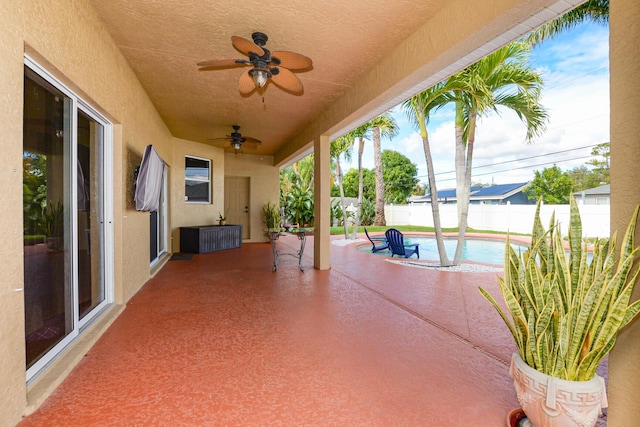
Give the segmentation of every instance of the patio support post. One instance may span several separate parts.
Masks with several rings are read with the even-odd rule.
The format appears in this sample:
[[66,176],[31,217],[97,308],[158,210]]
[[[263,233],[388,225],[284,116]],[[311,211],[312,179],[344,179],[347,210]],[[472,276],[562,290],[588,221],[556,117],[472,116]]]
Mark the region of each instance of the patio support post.
[[[637,42],[640,38],[640,3],[636,0],[610,0],[610,92],[611,184],[611,231],[617,231],[619,242],[622,237],[634,209],[640,202],[640,136],[640,72],[640,46]],[[640,320],[636,319],[632,324],[625,328],[619,336],[609,358],[609,406],[607,418],[610,426],[625,426],[638,425],[638,415],[640,411],[640,400],[637,395],[640,388],[640,364],[637,359],[640,352]],[[640,284],[636,283],[631,301],[640,299]],[[635,244],[640,244],[637,236]]]
[[324,135],[320,135],[314,139],[314,245],[314,268],[321,270],[325,270],[330,268],[330,164],[330,141],[328,136]]

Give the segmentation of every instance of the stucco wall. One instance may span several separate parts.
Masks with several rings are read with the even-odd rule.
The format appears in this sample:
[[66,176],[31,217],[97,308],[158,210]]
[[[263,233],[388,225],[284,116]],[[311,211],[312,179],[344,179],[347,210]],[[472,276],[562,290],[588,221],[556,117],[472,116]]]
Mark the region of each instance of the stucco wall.
[[[107,184],[113,195],[114,204],[115,262],[115,291],[117,304],[125,302],[143,286],[150,276],[148,214],[135,211],[132,201],[133,168],[138,165],[145,145],[152,144],[167,163],[173,167],[173,139],[133,73],[92,9],[83,1],[61,0],[3,0],[0,16],[0,95],[0,126],[3,130],[2,148],[0,152],[3,167],[0,171],[0,231],[4,239],[0,249],[3,261],[3,279],[0,284],[0,369],[2,380],[0,391],[0,425],[15,425],[27,409],[27,391],[25,381],[24,314],[22,235],[22,117],[23,95],[23,56],[25,52],[114,123],[114,163],[113,182]],[[49,392],[61,379],[48,379],[48,385],[40,388]],[[43,399],[33,399],[29,396],[30,404]],[[220,154],[217,169],[222,170]],[[46,374],[38,382],[45,381]]]
[[[617,230],[619,239],[623,234],[634,210],[640,203],[640,127],[640,97],[640,47],[637,42],[640,35],[640,3],[636,0],[611,0],[610,5],[610,108],[611,149],[611,231]],[[610,426],[638,426],[638,413],[640,409],[640,399],[638,395],[640,388],[640,319],[636,319],[619,336],[609,360],[609,399],[608,422]],[[631,300],[640,300],[640,284],[636,284]],[[635,245],[640,244],[640,233],[636,231]]]
[[263,232],[264,226],[262,214],[262,206],[268,202],[278,202],[279,198],[279,169],[273,166],[273,157],[256,155],[225,153],[225,176],[246,177],[250,178],[250,213],[251,223],[250,238],[245,242],[262,242],[268,240],[266,234]]
[[24,329],[24,310],[22,246],[22,139],[23,44],[22,33],[24,14],[20,7],[4,7],[0,17],[0,64],[2,64],[0,75],[0,126],[3,131],[2,146],[0,156],[3,166],[0,170],[0,230],[3,237],[0,252],[3,262],[2,279],[0,283],[0,360],[0,369],[3,385],[0,389],[0,419],[5,420],[10,426],[19,420],[26,403]]
[[[173,166],[170,171],[171,177],[172,222],[171,227],[172,244],[170,246],[173,252],[180,252],[180,226],[188,226],[214,224],[217,222],[219,213],[224,211],[224,151],[220,148],[175,138],[173,146]],[[185,159],[187,155],[211,160],[211,204],[191,204],[185,203]]]

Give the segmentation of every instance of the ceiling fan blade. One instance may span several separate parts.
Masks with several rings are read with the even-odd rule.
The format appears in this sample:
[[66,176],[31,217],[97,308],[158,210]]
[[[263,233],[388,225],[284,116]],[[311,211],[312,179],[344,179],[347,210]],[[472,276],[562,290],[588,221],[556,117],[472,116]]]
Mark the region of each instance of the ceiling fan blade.
[[243,149],[248,149],[253,150],[257,149],[258,146],[259,145],[248,142],[245,142],[242,146]]
[[249,52],[255,52],[260,56],[264,55],[264,50],[259,46],[253,42],[245,38],[238,36],[232,36],[231,38],[233,46],[239,51],[248,56]]
[[232,143],[232,141],[228,140],[224,143],[223,147],[230,147]]
[[297,53],[285,51],[278,51],[276,52],[272,52],[271,57],[276,57],[281,61],[280,66],[290,69],[296,70],[300,70],[310,68],[312,65],[312,60],[305,56]]
[[214,68],[227,68],[244,66],[248,64],[238,63],[236,59],[223,59],[221,60],[212,60],[199,62],[197,65],[202,68],[207,68],[205,69]]
[[253,79],[249,73],[250,70],[246,70],[248,71],[243,72],[239,80],[239,90],[241,94],[248,94],[252,92],[252,91],[256,89],[255,83],[254,83]]
[[279,74],[274,74],[271,78],[275,84],[288,91],[295,94],[301,94],[303,90],[303,86],[300,80],[294,73],[289,70],[285,68],[279,68]]
[[263,143],[261,141],[254,138],[248,137],[242,137],[245,138],[245,142],[248,143],[256,145]]

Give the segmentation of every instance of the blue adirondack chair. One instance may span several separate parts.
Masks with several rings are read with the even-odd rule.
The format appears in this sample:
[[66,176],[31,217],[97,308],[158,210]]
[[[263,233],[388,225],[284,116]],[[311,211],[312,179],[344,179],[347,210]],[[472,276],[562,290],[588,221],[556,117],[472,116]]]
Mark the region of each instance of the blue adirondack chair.
[[419,258],[419,244],[404,244],[404,237],[402,233],[398,230],[394,228],[390,228],[385,232],[385,236],[390,250],[392,255],[390,256],[399,255],[408,258],[414,254]]
[[372,253],[376,253],[376,252],[384,250],[388,248],[388,246],[386,238],[381,236],[375,236],[373,237],[369,236],[367,229],[364,227],[365,234],[372,245]]

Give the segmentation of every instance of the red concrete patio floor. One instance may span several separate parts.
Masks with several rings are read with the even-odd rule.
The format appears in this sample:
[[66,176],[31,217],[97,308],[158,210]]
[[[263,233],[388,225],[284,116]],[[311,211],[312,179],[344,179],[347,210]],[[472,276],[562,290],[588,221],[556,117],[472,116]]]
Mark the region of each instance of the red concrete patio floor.
[[[306,271],[299,272],[296,258],[281,256],[278,271],[270,271],[273,262],[270,244],[245,244],[242,248],[194,256],[193,261],[171,261],[130,300],[125,310],[67,378],[36,412],[24,419],[19,426],[317,426],[504,426],[507,413],[518,405],[507,366],[514,348],[498,316],[476,289],[481,284],[498,296],[496,273],[454,273],[394,264],[349,246],[331,245],[332,270],[320,271],[312,269],[313,238],[309,239],[302,263]],[[294,252],[298,243],[295,237],[281,237],[280,252]]]

